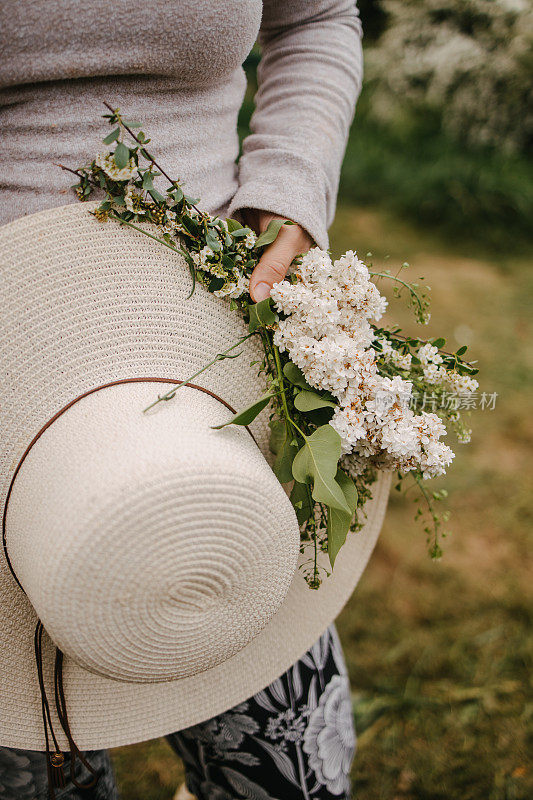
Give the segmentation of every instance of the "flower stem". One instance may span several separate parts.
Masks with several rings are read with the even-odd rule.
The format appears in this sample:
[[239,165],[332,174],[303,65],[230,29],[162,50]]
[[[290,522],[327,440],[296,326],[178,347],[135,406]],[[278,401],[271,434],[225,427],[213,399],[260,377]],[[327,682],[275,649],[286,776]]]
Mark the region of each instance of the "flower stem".
[[240,339],[226,350],[221,353],[219,353],[207,364],[195,373],[179,383],[144,409],[143,413],[145,413],[155,406],[160,402],[172,400],[177,390],[204,372],[218,361],[222,360],[227,357],[234,358],[238,355],[234,356],[227,355],[233,350],[239,346],[245,341],[255,334],[255,332],[248,334]]
[[284,413],[286,419],[293,424],[289,414],[288,406],[286,396],[284,379],[279,351],[276,345],[272,342],[272,348],[274,356],[278,381],[281,392],[281,400]]
[[[318,571],[318,548],[316,526],[316,522],[314,523],[313,538],[314,550],[313,573],[313,578],[315,582],[317,581],[319,572]],[[314,502],[309,484],[306,484],[306,488],[308,497],[308,501],[312,511],[311,513],[314,514]]]
[[433,546],[432,550],[436,557],[441,554],[441,550],[439,542],[439,520],[434,510],[433,504],[429,494],[422,484],[422,479],[419,475],[413,474],[413,478],[419,489],[427,504],[429,514],[432,520],[433,532]]
[[271,373],[273,369],[271,362],[272,351],[270,345],[268,335],[268,331],[260,329],[260,332],[266,361],[267,371]]
[[[438,352],[443,355],[454,358],[456,362],[474,368],[477,361],[467,361],[456,356],[456,354],[438,347]],[[389,332],[390,337],[396,339],[409,343],[411,339],[414,339],[415,337],[406,336],[396,332]],[[431,340],[418,337],[416,337],[416,340],[420,344],[432,344]],[[378,332],[383,329],[378,329],[376,325],[372,325],[371,327]]]
[[369,270],[369,274],[373,277],[377,277],[386,278],[390,279],[399,283],[406,288],[407,288],[411,295],[416,301],[418,305],[421,312],[423,311],[423,304],[418,294],[414,289],[412,285],[398,277],[393,275],[390,273],[375,272]]
[[86,178],[87,182],[99,190],[101,188],[99,184],[85,176],[78,170],[73,169],[66,166],[62,164],[54,162],[53,166],[56,166],[60,168],[64,171],[68,172],[76,176],[81,179],[82,178]]
[[163,239],[152,234],[144,230],[140,227],[132,223],[121,218],[116,211],[113,210],[113,216],[119,223],[127,226],[136,230],[146,236],[164,245],[173,251],[179,254],[183,255],[183,251],[179,248],[173,246]]
[[307,437],[294,421],[291,417],[288,408],[284,379],[279,351],[276,345],[272,342],[272,347],[275,360],[278,379],[278,384],[280,385],[282,405],[286,423],[289,423],[302,437],[307,442]]
[[304,440],[308,440],[306,435],[298,426],[292,419],[289,415],[287,418],[289,422],[297,431],[302,437]]

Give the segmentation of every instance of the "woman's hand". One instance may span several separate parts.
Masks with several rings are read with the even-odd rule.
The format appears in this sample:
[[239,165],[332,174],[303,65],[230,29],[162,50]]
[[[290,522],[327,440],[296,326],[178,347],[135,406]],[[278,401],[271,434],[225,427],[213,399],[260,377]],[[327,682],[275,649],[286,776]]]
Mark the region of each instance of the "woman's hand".
[[[274,283],[283,280],[292,261],[297,255],[307,252],[314,244],[312,239],[306,231],[298,224],[282,226],[274,242],[266,247],[250,279],[250,294],[255,303],[267,298]],[[266,229],[271,220],[287,218],[269,212],[253,209],[246,209],[241,212],[245,223],[259,234]]]

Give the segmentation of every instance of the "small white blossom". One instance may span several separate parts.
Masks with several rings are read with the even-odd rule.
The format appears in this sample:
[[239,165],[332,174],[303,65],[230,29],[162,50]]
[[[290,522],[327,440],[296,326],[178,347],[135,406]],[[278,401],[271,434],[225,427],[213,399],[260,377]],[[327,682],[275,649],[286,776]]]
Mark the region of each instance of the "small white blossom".
[[250,231],[245,237],[243,241],[244,245],[247,249],[252,249],[255,245],[257,238],[256,234],[252,231]]
[[212,249],[208,246],[204,246],[199,252],[194,252],[190,254],[197,268],[205,271],[210,272],[212,268],[212,262],[209,260],[214,257],[214,253]]
[[395,349],[392,356],[393,363],[399,368],[405,370],[410,370],[412,363],[412,357],[410,353],[403,354],[399,351]]
[[381,355],[391,361],[397,367],[404,370],[410,370],[412,363],[412,358],[411,353],[403,353],[392,346],[389,340],[384,338],[385,339],[378,339],[381,346]]
[[447,380],[455,391],[461,394],[472,393],[476,391],[479,387],[478,381],[467,375],[461,375],[455,372],[447,372]]
[[118,168],[111,153],[99,153],[95,159],[96,166],[100,168],[104,172],[113,180],[118,181],[125,181],[131,179],[136,172],[137,168],[132,158],[124,168]]
[[228,297],[233,299],[237,299],[243,294],[247,292],[249,287],[249,279],[242,275],[233,280],[229,280],[221,289],[213,291],[214,295],[218,297]]
[[437,365],[442,363],[442,357],[439,352],[437,347],[429,343],[425,343],[422,347],[421,346],[417,352],[418,357],[423,365],[431,364],[435,364]]
[[128,185],[124,194],[125,204],[127,209],[132,212],[141,215],[145,215],[146,210],[141,208],[142,194],[136,187],[131,184]]
[[423,372],[425,380],[430,384],[434,384],[435,385],[441,383],[447,379],[447,373],[445,369],[436,365],[435,363],[428,363],[423,365]]

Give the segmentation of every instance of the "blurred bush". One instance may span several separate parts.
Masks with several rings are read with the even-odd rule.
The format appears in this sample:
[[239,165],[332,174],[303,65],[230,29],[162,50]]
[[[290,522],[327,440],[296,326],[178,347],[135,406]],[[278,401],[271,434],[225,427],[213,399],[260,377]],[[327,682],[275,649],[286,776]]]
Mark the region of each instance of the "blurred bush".
[[382,0],[381,5],[388,17],[386,28],[375,44],[366,50],[366,81],[372,88],[372,115],[387,123],[408,125],[422,114],[437,114],[444,130],[454,138],[471,145],[493,145],[507,152],[523,152],[533,139],[533,86],[532,82],[533,52],[533,8],[529,0],[386,0]]
[[430,112],[408,129],[376,121],[372,111],[373,97],[364,87],[348,142],[340,180],[339,200],[353,204],[383,207],[444,237],[484,251],[519,252],[529,249],[532,240],[531,211],[533,207],[533,162],[521,153],[505,154],[496,148],[463,146],[442,130],[438,119]]
[[[528,0],[358,0],[365,36],[365,82],[348,143],[341,176],[339,199],[347,204],[381,206],[455,241],[459,240],[486,251],[508,252],[528,249],[532,240],[531,211],[533,207],[533,164],[526,151],[533,127],[532,79],[533,8]],[[255,47],[245,64],[250,84],[239,122],[241,137],[247,135],[256,87],[256,68],[261,52]]]

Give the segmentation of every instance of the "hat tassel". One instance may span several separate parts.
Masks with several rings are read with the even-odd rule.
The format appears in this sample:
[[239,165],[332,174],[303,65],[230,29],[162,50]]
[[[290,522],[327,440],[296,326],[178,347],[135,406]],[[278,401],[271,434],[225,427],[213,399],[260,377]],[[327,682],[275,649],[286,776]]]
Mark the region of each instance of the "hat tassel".
[[[56,789],[64,788],[66,784],[64,769],[65,758],[60,747],[53,728],[49,704],[44,684],[43,662],[42,655],[42,644],[43,624],[39,621],[36,626],[35,633],[35,651],[38,677],[41,694],[43,723],[45,732],[47,772],[50,800],[56,800]],[[82,754],[73,739],[67,714],[62,675],[63,657],[62,651],[56,647],[56,654],[54,672],[54,680],[56,711],[62,728],[69,744],[70,758],[70,780],[78,788],[82,789],[94,786],[98,780],[99,772],[94,769]],[[75,775],[75,763],[77,757],[93,776],[89,782],[82,784],[77,781]],[[52,752],[50,739],[56,749]]]

